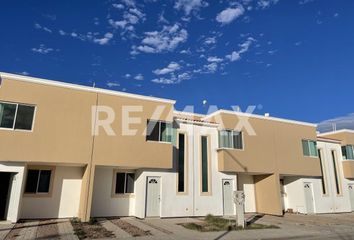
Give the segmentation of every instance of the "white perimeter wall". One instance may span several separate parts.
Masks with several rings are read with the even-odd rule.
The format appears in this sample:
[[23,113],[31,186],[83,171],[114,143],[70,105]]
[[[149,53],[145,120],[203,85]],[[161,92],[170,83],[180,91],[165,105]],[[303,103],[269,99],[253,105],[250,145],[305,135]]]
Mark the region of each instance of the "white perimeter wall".
[[242,174],[238,174],[238,190],[243,190],[245,195],[245,212],[249,212],[251,213],[256,212],[255,193],[254,183],[254,179],[252,175]]
[[80,196],[81,192],[81,187],[83,172],[83,167],[68,167],[56,166],[55,173],[53,185],[52,196],[50,197],[22,197],[22,205],[21,218],[27,219],[36,218],[57,218],[76,217],[78,216]]
[[[322,152],[323,173],[327,185],[327,193],[323,195],[322,186],[322,180],[319,178],[304,178],[284,177],[285,191],[287,194],[286,203],[287,201],[287,208],[291,208],[296,212],[307,213],[305,201],[305,197],[303,183],[308,182],[312,184],[314,201],[314,207],[315,213],[351,212],[351,208],[348,189],[348,183],[351,182],[343,177],[342,160],[341,146],[338,144],[318,141],[318,147]],[[339,175],[341,190],[341,194],[337,195],[335,183],[334,168],[332,160],[332,150],[336,150],[337,166],[339,170]]]

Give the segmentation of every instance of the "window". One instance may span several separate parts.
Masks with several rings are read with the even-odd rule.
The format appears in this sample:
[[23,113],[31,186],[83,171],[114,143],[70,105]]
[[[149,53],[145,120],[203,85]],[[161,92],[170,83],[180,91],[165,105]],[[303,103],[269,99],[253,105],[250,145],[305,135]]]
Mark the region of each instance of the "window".
[[171,143],[172,141],[172,137],[173,133],[172,128],[172,123],[169,123],[160,121],[148,120],[147,125],[147,134],[146,139],[150,141],[169,142]]
[[116,172],[115,175],[115,194],[127,194],[134,193],[134,187],[135,175],[134,173]]
[[302,140],[303,154],[305,155],[303,156],[318,157],[318,154],[317,145],[316,141],[308,140]]
[[334,173],[336,188],[337,195],[339,195],[341,192],[340,185],[340,181],[339,179],[337,166],[336,153],[333,149],[331,152],[332,153],[332,157]]
[[343,158],[346,159],[354,160],[354,146],[352,145],[345,145],[347,146],[342,146],[342,150]]
[[206,136],[202,136],[201,139],[201,159],[202,181],[202,192],[205,193],[209,192],[209,175],[208,156],[208,139]]
[[185,134],[179,134],[178,150],[178,192],[185,192]]
[[27,173],[27,177],[25,189],[25,193],[34,194],[38,194],[49,193],[50,188],[50,184],[52,172],[52,170],[41,170],[29,169]]
[[320,160],[321,176],[322,190],[322,191],[324,195],[327,194],[326,184],[328,183],[325,182],[324,169],[323,163],[322,160],[323,162],[322,156],[320,148],[318,151],[318,155]]
[[36,107],[27,105],[11,103],[0,102],[0,128],[12,129],[25,130],[32,130],[34,115],[35,108]]
[[242,132],[235,131],[229,130],[222,130],[220,131],[219,132],[219,147],[222,148],[228,148],[239,149],[243,149],[243,139]]

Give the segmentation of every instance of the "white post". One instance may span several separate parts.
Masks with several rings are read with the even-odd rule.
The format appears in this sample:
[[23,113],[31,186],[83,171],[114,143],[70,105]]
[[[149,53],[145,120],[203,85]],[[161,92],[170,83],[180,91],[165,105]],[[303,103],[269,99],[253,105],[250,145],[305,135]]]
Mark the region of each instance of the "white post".
[[245,228],[245,222],[244,209],[245,195],[243,191],[234,191],[234,202],[236,206],[236,226],[239,227]]

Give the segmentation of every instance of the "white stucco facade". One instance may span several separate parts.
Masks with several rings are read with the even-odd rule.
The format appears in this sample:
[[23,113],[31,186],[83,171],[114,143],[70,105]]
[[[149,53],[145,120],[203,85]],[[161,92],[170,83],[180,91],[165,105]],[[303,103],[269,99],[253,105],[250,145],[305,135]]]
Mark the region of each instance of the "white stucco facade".
[[[114,169],[125,170],[121,168],[107,167],[102,167],[96,168],[93,193],[92,212],[92,216],[135,216],[141,218],[146,218],[147,182],[148,177],[158,177],[160,180],[160,217],[204,216],[208,214],[219,215],[223,215],[223,194],[222,181],[228,179],[232,184],[233,191],[237,189],[236,174],[226,174],[218,171],[217,155],[218,139],[218,132],[216,127],[204,126],[185,123],[180,123],[177,132],[185,134],[186,141],[185,152],[186,152],[185,159],[186,168],[185,177],[185,192],[178,192],[177,185],[177,158],[174,157],[173,169],[167,171],[148,169],[143,169],[135,170],[135,177],[134,194],[130,194],[119,196],[114,196],[112,192],[114,173]],[[201,193],[201,155],[200,142],[201,136],[208,136],[209,144],[209,155],[210,167],[209,174],[210,186],[209,193]]]
[[[325,186],[323,187],[321,178],[308,178],[284,177],[284,187],[286,194],[285,201],[286,209],[291,209],[295,212],[302,213],[331,213],[348,212],[352,211],[349,193],[348,186],[352,181],[344,178],[343,174],[341,144],[329,141],[318,141],[317,144],[321,154],[322,168],[324,182]],[[311,206],[307,206],[312,202],[306,199],[306,195],[304,189],[305,184],[308,184],[312,190],[312,196],[313,212],[310,212]],[[338,179],[339,194],[337,191],[335,176],[335,167],[333,162],[332,151],[335,157]]]

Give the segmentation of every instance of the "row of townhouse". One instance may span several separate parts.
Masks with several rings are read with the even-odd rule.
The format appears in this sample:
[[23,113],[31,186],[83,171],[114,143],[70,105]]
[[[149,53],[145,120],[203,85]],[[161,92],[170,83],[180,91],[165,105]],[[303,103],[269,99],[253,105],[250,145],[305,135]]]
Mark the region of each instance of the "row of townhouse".
[[77,217],[87,222],[91,217],[113,216],[162,217],[203,216],[207,214],[222,215],[234,215],[233,192],[242,189],[245,193],[245,211],[277,215],[282,215],[284,211],[305,213],[350,212],[354,207],[354,195],[353,191],[354,167],[353,155],[354,133],[349,131],[316,135],[316,125],[272,117],[222,110],[206,115],[174,111],[175,101],[100,89],[4,73],[0,73],[0,218],[14,222],[20,219]]

